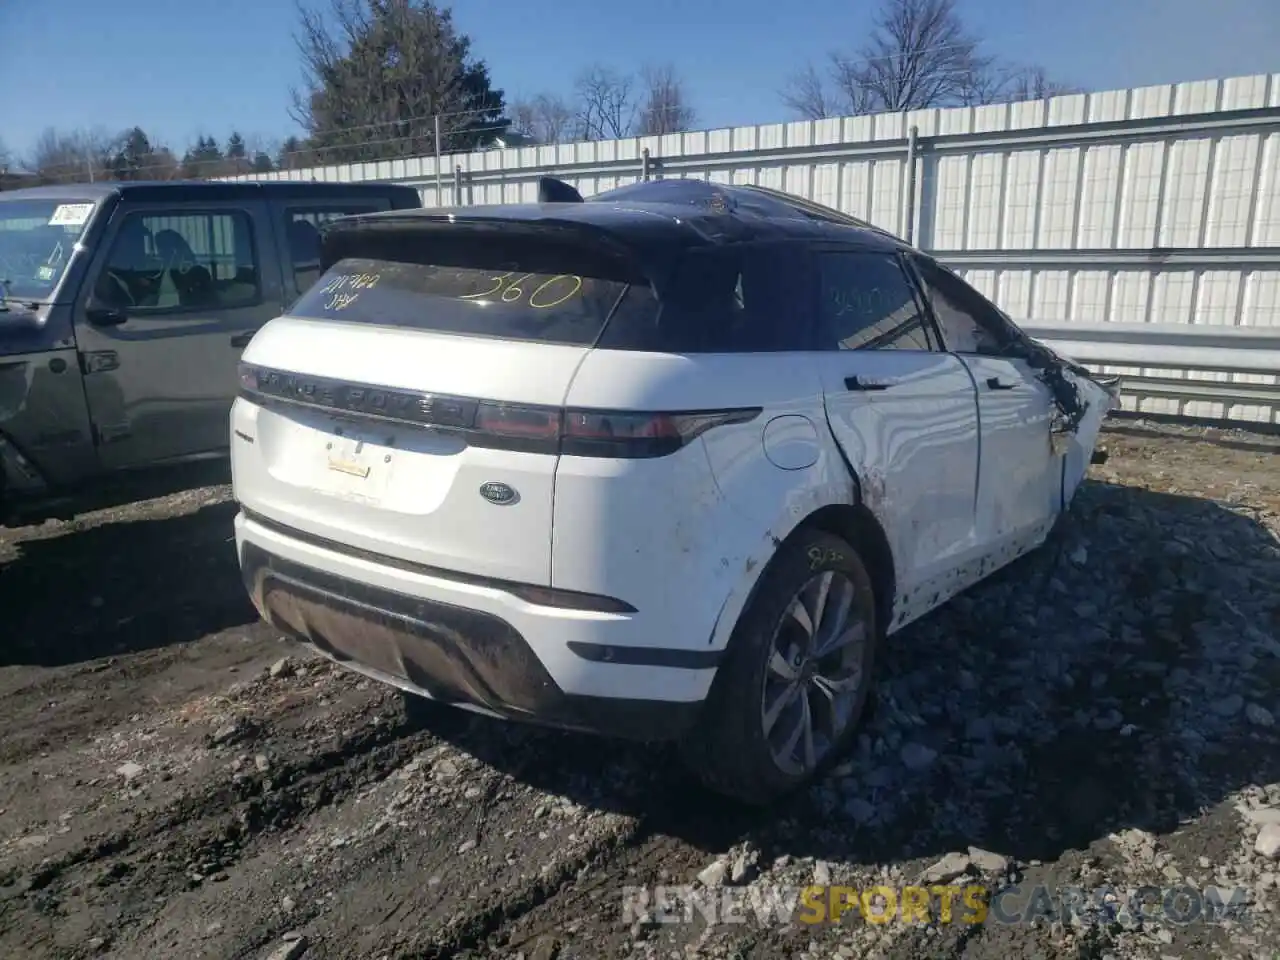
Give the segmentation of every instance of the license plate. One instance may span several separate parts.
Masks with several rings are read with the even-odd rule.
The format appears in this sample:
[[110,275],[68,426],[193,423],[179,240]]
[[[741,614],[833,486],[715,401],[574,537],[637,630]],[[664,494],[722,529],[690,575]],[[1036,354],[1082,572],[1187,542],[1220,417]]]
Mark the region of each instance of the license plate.
[[370,452],[365,442],[347,437],[337,437],[331,443],[328,459],[328,469],[366,480],[371,472],[372,466],[369,460]]
[[378,503],[384,494],[393,464],[391,452],[384,446],[369,443],[359,436],[332,435],[326,443],[326,472],[329,478],[324,487],[332,493],[372,503]]

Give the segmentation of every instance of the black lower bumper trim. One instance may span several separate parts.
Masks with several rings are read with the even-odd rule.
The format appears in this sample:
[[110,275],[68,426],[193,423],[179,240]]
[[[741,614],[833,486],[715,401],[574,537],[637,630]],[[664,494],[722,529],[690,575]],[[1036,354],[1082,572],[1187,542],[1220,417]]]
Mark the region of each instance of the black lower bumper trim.
[[473,705],[507,718],[643,741],[676,739],[692,725],[702,704],[570,695],[560,689],[519,632],[502,618],[483,612],[394,592],[333,575],[277,557],[253,543],[243,543],[240,559],[245,586],[264,618],[285,633],[309,643],[336,661],[382,673],[445,703]]
[[706,669],[718,666],[724,655],[724,651],[706,651],[675,648],[616,646],[574,641],[567,641],[569,651],[588,661],[624,665],[650,666],[683,669]]

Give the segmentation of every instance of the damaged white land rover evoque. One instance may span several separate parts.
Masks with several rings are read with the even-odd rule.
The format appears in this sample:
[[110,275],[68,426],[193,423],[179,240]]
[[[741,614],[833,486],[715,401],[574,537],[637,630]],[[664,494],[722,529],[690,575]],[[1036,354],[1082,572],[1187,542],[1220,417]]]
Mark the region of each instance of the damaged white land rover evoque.
[[695,771],[715,790],[762,804],[812,779],[853,737],[869,692],[877,651],[904,626],[1043,541],[1082,480],[1118,389],[1036,342],[958,276],[891,235],[836,211],[774,191],[685,180],[643,182],[584,200],[567,184],[545,178],[536,204],[380,213],[337,220],[324,235],[322,278],[290,310],[258,331],[245,353],[231,422],[237,544],[246,587],[265,619],[345,665],[420,697],[492,715],[639,739],[679,739]]

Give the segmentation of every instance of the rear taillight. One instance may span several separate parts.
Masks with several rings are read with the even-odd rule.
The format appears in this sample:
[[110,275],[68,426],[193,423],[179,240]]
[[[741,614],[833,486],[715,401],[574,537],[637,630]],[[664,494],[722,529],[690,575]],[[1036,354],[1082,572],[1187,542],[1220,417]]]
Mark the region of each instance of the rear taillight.
[[617,458],[649,458],[666,456],[678,450],[708,430],[723,425],[748,422],[760,414],[760,408],[672,413],[642,413],[623,411],[566,410],[560,449],[561,454],[573,456]]
[[760,414],[759,408],[677,413],[560,409],[481,402],[478,409],[473,430],[467,431],[469,441],[478,446],[585,457],[632,459],[662,457],[675,452],[713,427],[750,421]]
[[474,422],[474,429],[493,436],[539,440],[557,440],[561,431],[561,410],[554,408],[536,408],[489,402],[479,402]]

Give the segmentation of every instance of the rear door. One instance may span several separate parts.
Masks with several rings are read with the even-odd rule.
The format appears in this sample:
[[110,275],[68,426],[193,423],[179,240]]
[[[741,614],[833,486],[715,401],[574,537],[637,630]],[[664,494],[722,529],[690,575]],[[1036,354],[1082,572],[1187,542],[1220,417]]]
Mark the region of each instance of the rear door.
[[899,594],[925,601],[951,583],[957,570],[971,559],[977,547],[975,508],[978,474],[977,406],[972,379],[959,359],[942,351],[931,323],[899,255],[887,252],[829,248],[819,253],[822,380],[828,417],[834,436],[863,484],[863,499],[884,526],[896,560]]
[[564,398],[575,373],[628,284],[609,259],[582,245],[558,245],[537,235],[516,241],[481,232],[473,241],[464,226],[436,226],[435,233],[412,226],[399,240],[351,239],[345,255],[284,316],[269,323],[246,350],[245,393],[232,418],[237,440],[233,461],[237,497],[247,509],[280,524],[416,564],[530,584],[550,583],[553,492]]
[[1051,391],[1022,358],[1001,355],[995,334],[1005,324],[994,306],[960,278],[923,255],[913,258],[946,345],[972,373],[977,392],[982,435],[977,516],[980,536],[995,549],[1022,540],[1055,515],[1061,503],[1062,459],[1051,450],[1050,429],[1053,401]]
[[273,270],[264,270],[271,233],[264,204],[250,200],[210,203],[128,204],[117,207],[74,308],[74,321],[89,409],[105,467],[120,468],[225,451],[229,442],[228,415],[237,390],[237,361],[250,334],[277,312],[281,292]]

